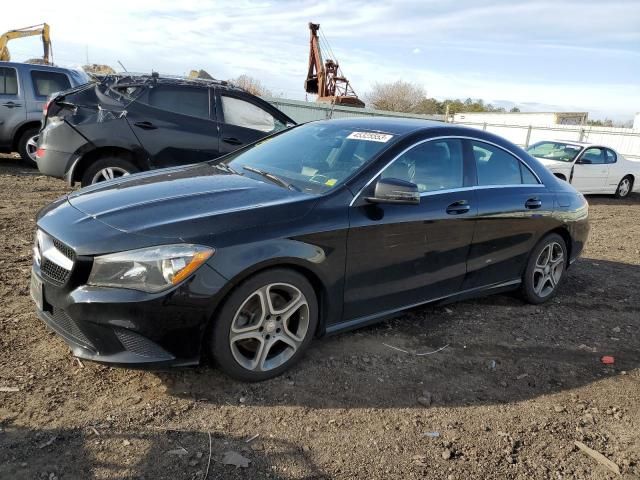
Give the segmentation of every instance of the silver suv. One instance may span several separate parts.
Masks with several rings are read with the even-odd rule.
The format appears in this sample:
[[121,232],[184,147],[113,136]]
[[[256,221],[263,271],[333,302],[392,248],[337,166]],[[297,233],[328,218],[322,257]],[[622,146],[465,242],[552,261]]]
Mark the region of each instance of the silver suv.
[[90,80],[87,74],[78,70],[42,65],[0,61],[0,151],[17,151],[25,162],[36,167],[35,151],[37,139],[41,124],[43,106],[50,94],[86,83]]

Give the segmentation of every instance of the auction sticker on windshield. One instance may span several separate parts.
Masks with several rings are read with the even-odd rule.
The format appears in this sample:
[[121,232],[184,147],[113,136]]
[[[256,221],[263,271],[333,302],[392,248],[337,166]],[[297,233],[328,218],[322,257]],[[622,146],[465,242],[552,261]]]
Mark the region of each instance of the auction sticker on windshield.
[[372,132],[361,132],[355,131],[350,134],[346,137],[347,139],[360,140],[371,141],[385,143],[389,141],[394,135]]

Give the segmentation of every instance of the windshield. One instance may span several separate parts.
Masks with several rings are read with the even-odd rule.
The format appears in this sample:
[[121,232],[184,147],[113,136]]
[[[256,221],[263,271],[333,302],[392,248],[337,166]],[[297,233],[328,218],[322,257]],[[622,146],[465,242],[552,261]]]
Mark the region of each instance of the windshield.
[[576,158],[582,147],[575,145],[559,142],[553,142],[545,141],[536,143],[526,149],[529,154],[537,158],[552,160],[556,161],[571,162]]
[[392,142],[393,135],[379,132],[365,131],[349,127],[339,123],[322,123],[305,124],[264,140],[245,150],[225,157],[221,163],[239,173],[265,180],[277,182],[284,186],[288,184],[297,190],[310,193],[323,193],[338,185]]

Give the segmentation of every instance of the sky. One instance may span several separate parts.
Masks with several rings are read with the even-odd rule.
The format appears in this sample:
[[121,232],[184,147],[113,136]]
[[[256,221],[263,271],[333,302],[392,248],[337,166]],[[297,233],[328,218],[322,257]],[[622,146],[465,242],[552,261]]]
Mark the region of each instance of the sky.
[[[429,96],[440,99],[473,97],[504,106],[518,105],[523,111],[588,111],[591,118],[611,118],[617,121],[629,121],[640,108],[640,0],[572,1],[399,0],[380,2],[373,0],[256,0],[179,0],[112,0],[108,2],[29,0],[4,5],[0,23],[0,32],[47,21],[50,25],[55,63],[65,66],[79,66],[87,62],[108,64],[119,70],[118,59],[129,71],[186,74],[192,69],[204,69],[220,80],[247,74],[257,78],[276,95],[294,99],[305,99],[304,84],[307,69],[309,42],[308,21],[318,22],[344,72],[361,97],[376,83],[391,82],[400,79],[421,85]],[[38,37],[14,40],[8,45],[14,60],[20,61],[43,54]]]

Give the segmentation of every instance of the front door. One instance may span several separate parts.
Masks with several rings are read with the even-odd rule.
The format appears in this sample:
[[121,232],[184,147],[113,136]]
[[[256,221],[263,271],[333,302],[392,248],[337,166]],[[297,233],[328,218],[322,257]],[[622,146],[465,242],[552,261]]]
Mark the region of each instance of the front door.
[[596,192],[604,190],[607,184],[609,169],[609,164],[606,163],[606,149],[601,147],[590,147],[585,150],[577,159],[573,167],[573,172],[570,180],[573,186],[578,190],[582,192]]
[[218,129],[213,114],[209,95],[210,89],[206,87],[199,87],[161,84],[149,89],[128,106],[126,119],[143,147],[149,154],[151,166],[155,168],[189,164],[209,160],[219,156],[218,143]]
[[16,69],[11,67],[0,67],[0,144],[10,145],[13,139],[14,130],[26,120],[26,108],[24,94],[19,87],[19,83]]
[[372,204],[366,202],[365,197],[372,196],[377,178],[361,193],[350,210],[350,227],[348,235],[344,317],[347,321],[397,309],[455,293],[460,289],[466,272],[466,259],[473,235],[476,211],[474,190],[470,186],[471,181],[465,171],[462,143],[458,138],[421,142],[401,155],[380,174],[378,178],[395,178],[415,183],[421,193],[420,203],[416,205]]

